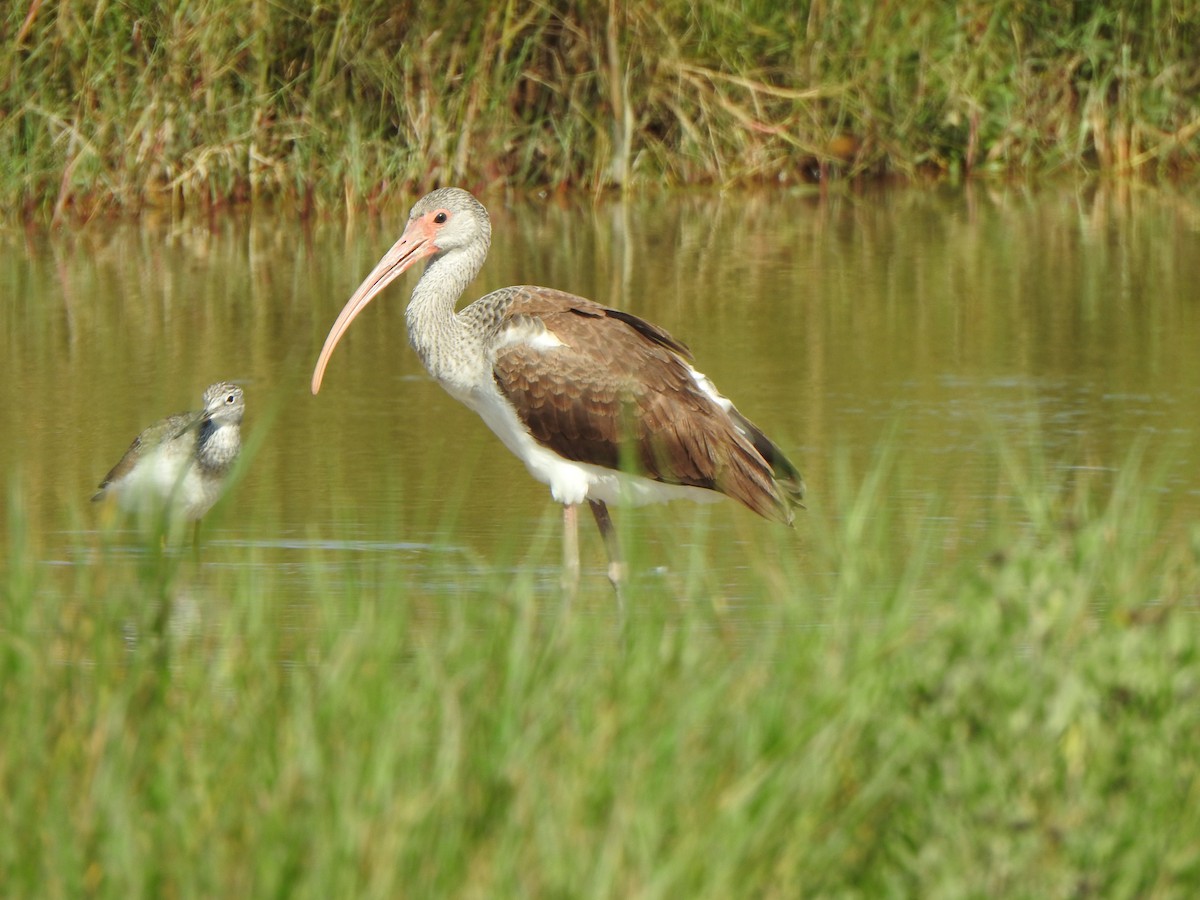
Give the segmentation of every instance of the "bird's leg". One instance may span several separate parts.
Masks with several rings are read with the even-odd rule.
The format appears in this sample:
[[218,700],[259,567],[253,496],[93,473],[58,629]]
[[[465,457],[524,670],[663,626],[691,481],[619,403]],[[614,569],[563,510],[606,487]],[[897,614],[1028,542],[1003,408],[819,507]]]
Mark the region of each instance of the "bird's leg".
[[580,564],[577,517],[578,505],[566,504],[563,508],[563,523],[564,527],[563,550],[563,587],[565,594],[568,598],[573,598],[578,589],[580,574]]
[[589,504],[606,548],[609,561],[607,571],[608,577],[620,599],[621,593],[621,586],[627,576],[626,567],[621,557],[620,549],[615,530],[610,516],[604,501],[589,500]]

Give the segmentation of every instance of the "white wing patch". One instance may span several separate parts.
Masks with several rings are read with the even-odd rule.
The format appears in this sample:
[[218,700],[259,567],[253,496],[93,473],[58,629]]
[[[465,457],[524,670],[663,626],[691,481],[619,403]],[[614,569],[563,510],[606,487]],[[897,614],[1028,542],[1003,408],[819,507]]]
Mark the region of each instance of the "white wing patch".
[[555,333],[548,329],[541,319],[533,316],[521,316],[515,318],[500,331],[492,347],[493,353],[498,353],[508,347],[521,344],[538,351],[546,351],[566,345]]
[[702,392],[727,413],[734,409],[731,401],[719,393],[709,378],[688,364],[687,370],[694,383]]

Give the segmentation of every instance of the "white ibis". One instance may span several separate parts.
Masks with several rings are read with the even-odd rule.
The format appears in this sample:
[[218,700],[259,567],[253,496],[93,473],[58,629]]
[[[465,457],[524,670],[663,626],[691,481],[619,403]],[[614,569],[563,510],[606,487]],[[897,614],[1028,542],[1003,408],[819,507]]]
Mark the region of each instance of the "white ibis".
[[165,513],[168,521],[179,519],[195,522],[198,533],[199,521],[219,499],[230,471],[241,449],[240,427],[245,408],[242,388],[227,382],[219,382],[208,387],[203,394],[203,409],[169,416],[143,430],[100,484],[93,501],[114,497],[122,509],[145,516]]
[[406,310],[409,339],[428,371],[450,394],[474,410],[564,508],[564,558],[569,586],[578,580],[577,507],[587,500],[609,552],[609,579],[618,587],[623,571],[606,503],[618,501],[637,504],[683,498],[710,500],[726,494],[765,518],[789,524],[805,493],[802,476],[781,450],[719,393],[709,379],[692,366],[690,350],[664,330],[633,315],[558,290],[525,285],[499,288],[455,312],[456,302],[484,264],[492,231],[487,210],[468,191],[445,187],[422,197],[411,210],[404,232],[352,295],[331,327],[315,367],[310,388],[317,395],[333,350],[356,316],[395,279],[420,260],[429,259]]

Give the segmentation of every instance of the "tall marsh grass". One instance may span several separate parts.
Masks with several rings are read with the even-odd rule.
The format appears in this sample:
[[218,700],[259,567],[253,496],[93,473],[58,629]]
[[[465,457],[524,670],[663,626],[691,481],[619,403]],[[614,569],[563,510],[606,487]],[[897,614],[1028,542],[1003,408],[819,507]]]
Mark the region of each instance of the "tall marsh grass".
[[254,551],[210,545],[199,563],[166,556],[141,562],[103,551],[69,570],[38,564],[14,499],[0,625],[0,880],[6,896],[448,896],[745,897],[850,896],[1190,896],[1200,882],[1200,628],[1200,531],[1167,528],[1163,498],[1135,460],[1110,484],[1058,483],[1039,467],[1011,459],[992,511],[992,535],[978,557],[946,560],[954,522],[889,516],[886,495],[900,474],[884,459],[864,479],[845,471],[841,487],[807,513],[805,554],[782,528],[749,561],[740,612],[707,590],[702,553],[680,580],[636,578],[623,626],[600,574],[572,608],[499,560],[495,577],[475,587],[441,587],[380,561],[374,591],[310,568],[321,601],[299,609],[287,602],[282,572],[255,563]]
[[844,175],[962,174],[967,172],[1096,171],[1161,175],[1193,167],[1200,147],[1200,120],[1194,100],[1200,88],[1200,6],[1178,0],[1117,4],[836,0],[821,2],[599,2],[591,0],[525,4],[456,0],[442,4],[207,0],[177,4],[22,0],[0,14],[0,203],[35,218],[158,205],[218,205],[263,197],[282,198],[304,210],[344,203],[365,206],[438,183],[599,188],[612,185],[760,182],[778,184]]

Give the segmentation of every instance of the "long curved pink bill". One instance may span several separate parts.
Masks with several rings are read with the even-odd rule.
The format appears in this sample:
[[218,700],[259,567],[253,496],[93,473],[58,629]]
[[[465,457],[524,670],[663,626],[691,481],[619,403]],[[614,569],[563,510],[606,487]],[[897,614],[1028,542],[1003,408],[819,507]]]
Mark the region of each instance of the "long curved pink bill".
[[311,380],[311,391],[315,395],[319,392],[325,371],[334,350],[341,338],[357,315],[387,286],[415,263],[437,252],[425,223],[421,219],[410,223],[401,237],[381,259],[347,302],[332,325],[318,358]]

